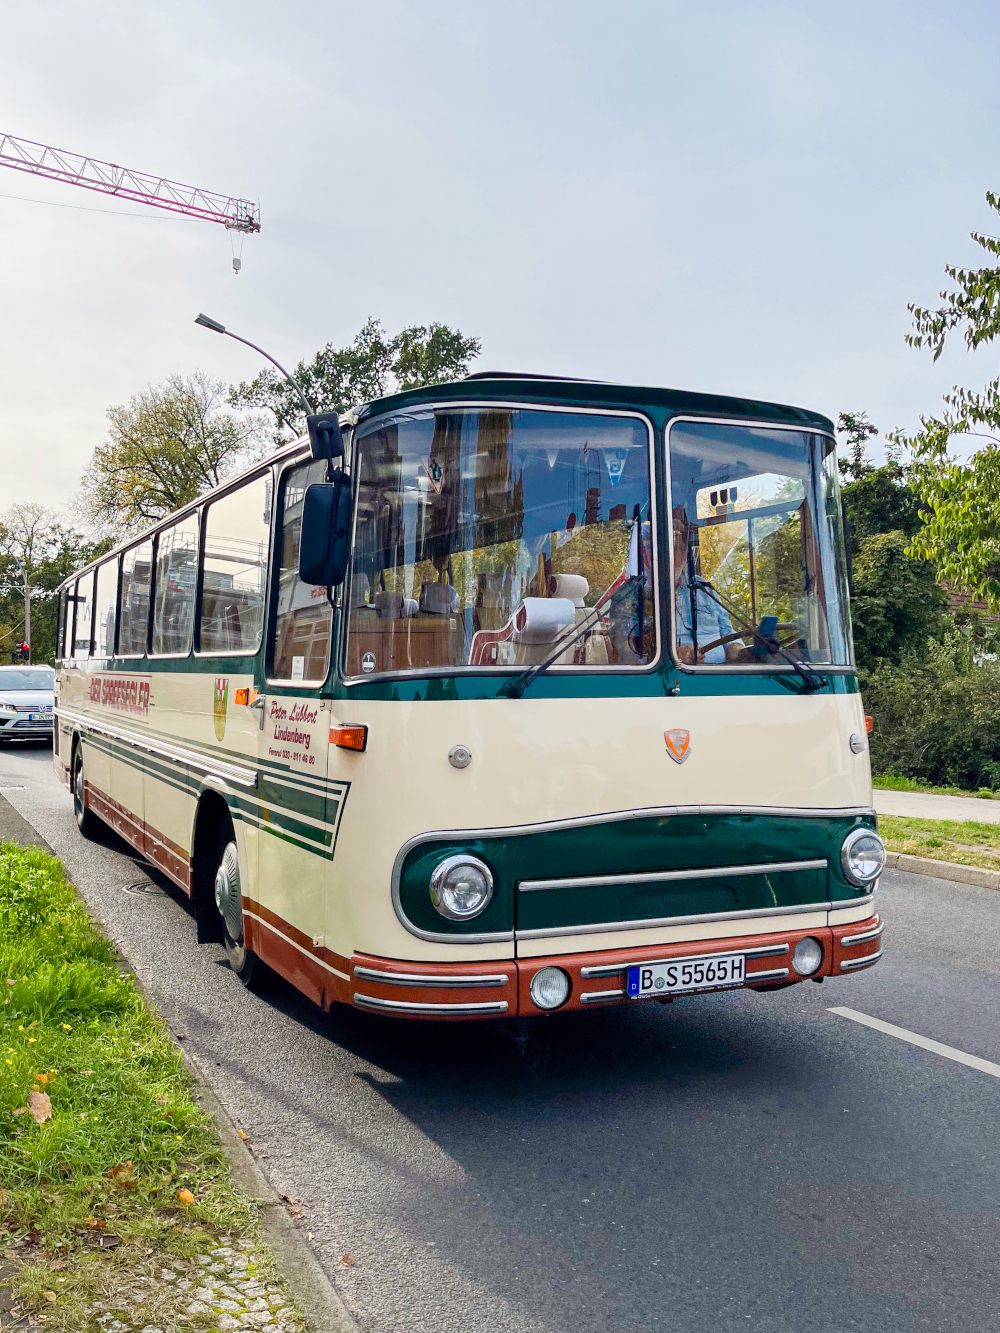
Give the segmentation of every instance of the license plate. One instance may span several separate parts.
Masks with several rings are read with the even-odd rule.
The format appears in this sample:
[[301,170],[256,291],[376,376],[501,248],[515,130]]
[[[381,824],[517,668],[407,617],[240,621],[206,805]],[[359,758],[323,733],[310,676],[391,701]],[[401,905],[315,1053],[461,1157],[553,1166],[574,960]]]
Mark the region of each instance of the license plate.
[[28,721],[51,721],[51,714],[39,713],[33,713],[28,715]]
[[745,956],[741,954],[719,954],[632,966],[628,968],[627,991],[629,998],[651,998],[685,991],[742,985],[745,977]]

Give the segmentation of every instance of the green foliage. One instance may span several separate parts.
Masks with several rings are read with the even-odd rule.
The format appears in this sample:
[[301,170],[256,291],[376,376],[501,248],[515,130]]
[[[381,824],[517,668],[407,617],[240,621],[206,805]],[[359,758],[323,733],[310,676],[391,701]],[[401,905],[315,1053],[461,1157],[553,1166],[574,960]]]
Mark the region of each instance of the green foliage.
[[224,404],[225,386],[199,371],[190,377],[171,376],[161,385],[148,387],[125,404],[107,409],[110,428],[107,439],[96,448],[83,482],[80,500],[81,509],[97,530],[122,536],[172,512],[218,484],[265,452],[263,418],[235,413]]
[[872,768],[877,772],[894,774],[932,784],[972,790],[984,787],[1000,791],[1000,661],[984,652],[969,629],[952,629],[947,632],[942,643],[929,643],[925,661],[879,662],[866,683],[865,705],[876,721],[871,739]]
[[[389,339],[379,321],[370,317],[348,347],[336,348],[328,342],[310,361],[299,361],[292,375],[316,411],[344,411],[392,392],[460,378],[467,374],[469,363],[480,353],[481,341],[436,322],[426,326],[411,326]],[[298,434],[305,430],[304,414],[297,396],[288,382],[268,367],[249,382],[243,382],[229,391],[229,403],[236,408],[268,410],[274,418],[277,439],[284,439],[287,432]]]
[[[944,398],[944,410],[935,416],[922,416],[920,430],[910,437],[898,431],[893,439],[913,451],[912,481],[927,511],[924,525],[912,537],[910,553],[933,562],[943,580],[1000,608],[1000,431],[1000,380],[997,376],[978,393],[956,385]],[[947,265],[945,271],[956,286],[939,294],[943,304],[936,309],[910,304],[914,331],[906,337],[910,346],[929,348],[937,361],[951,332],[960,331],[969,351],[992,343],[1000,333],[1000,267],[994,262],[976,270]],[[959,436],[981,437],[987,441],[966,464],[957,463],[949,453],[952,440]],[[1000,240],[974,231],[971,238],[995,261],[1000,255]],[[1000,214],[1000,197],[989,191],[986,197],[991,208]]]
[[881,659],[896,664],[908,659],[920,659],[926,656],[928,641],[942,639],[945,628],[946,596],[936,583],[933,569],[924,562],[914,560],[906,554],[906,539],[902,531],[876,533],[864,538],[854,563],[854,590],[851,607],[857,665],[862,672],[872,672]]
[[53,663],[56,644],[57,587],[68,575],[109,548],[112,540],[95,541],[67,524],[53,511],[37,503],[15,504],[0,516],[0,660],[4,659],[15,642],[19,642],[24,633],[24,604],[23,589],[25,576],[32,590],[30,639],[33,661]]
[[867,412],[863,411],[858,413],[844,412],[839,414],[837,428],[838,433],[844,433],[847,437],[848,456],[838,459],[838,466],[842,476],[849,476],[858,481],[871,470],[872,466],[867,459],[867,440],[878,434],[877,427],[868,420]]

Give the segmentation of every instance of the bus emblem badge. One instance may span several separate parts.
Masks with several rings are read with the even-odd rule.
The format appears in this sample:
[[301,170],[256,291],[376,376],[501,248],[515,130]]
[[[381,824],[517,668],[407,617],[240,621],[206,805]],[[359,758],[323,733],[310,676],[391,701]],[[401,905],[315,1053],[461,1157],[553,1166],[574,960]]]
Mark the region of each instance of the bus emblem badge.
[[665,732],[664,736],[667,752],[676,763],[681,764],[690,756],[690,731],[682,729],[673,729]]
[[213,717],[215,734],[218,741],[222,741],[225,733],[228,692],[228,678],[215,678],[213,709]]

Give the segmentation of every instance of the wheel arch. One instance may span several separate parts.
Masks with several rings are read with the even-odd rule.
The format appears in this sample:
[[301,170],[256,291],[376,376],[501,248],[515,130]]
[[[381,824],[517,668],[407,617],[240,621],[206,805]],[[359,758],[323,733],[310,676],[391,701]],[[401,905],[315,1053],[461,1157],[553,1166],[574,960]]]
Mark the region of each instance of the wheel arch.
[[197,928],[198,943],[217,943],[222,941],[222,923],[214,901],[214,880],[218,863],[219,839],[222,830],[227,824],[233,829],[242,868],[246,865],[245,848],[241,844],[240,828],[224,792],[214,787],[205,787],[200,793],[195,813],[192,841],[191,897]]

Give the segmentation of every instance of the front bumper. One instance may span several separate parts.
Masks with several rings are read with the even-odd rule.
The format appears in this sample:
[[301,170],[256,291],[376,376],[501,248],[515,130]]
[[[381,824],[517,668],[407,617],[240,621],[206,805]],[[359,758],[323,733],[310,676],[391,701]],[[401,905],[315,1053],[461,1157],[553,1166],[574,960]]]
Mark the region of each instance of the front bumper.
[[[531,1002],[529,989],[532,978],[542,967],[557,966],[569,975],[572,988],[567,1002],[556,1013],[630,1003],[625,994],[627,966],[716,953],[743,952],[746,956],[745,982],[738,989],[773,990],[805,980],[791,967],[791,955],[799,939],[815,937],[823,947],[823,961],[814,978],[849,975],[876,964],[882,956],[883,922],[877,913],[866,920],[845,925],[652,946],[473,964],[420,964],[356,954],[351,959],[350,1002],[357,1008],[397,1017],[448,1020],[464,1020],[545,1014]],[[693,994],[734,987],[708,987]]]
[[51,738],[53,731],[53,721],[52,716],[42,720],[30,720],[24,716],[6,717],[0,716],[0,742],[7,740],[35,738]]

